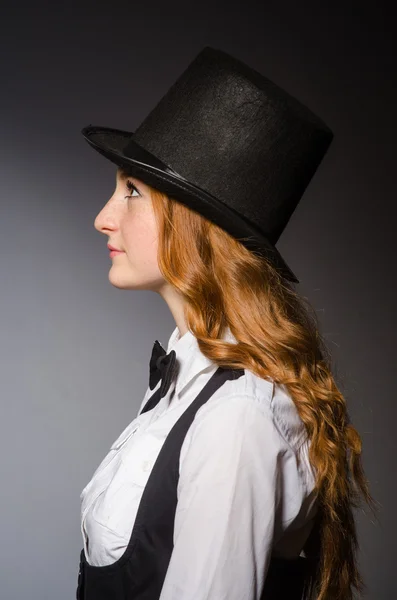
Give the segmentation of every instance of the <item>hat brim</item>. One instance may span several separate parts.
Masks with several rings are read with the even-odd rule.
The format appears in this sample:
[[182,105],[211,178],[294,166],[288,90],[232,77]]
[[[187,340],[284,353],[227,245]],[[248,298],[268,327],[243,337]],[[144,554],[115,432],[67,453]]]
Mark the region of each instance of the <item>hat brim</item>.
[[298,283],[299,281],[276,248],[251,222],[218,199],[201,188],[191,183],[137,143],[132,132],[106,127],[89,125],[83,128],[81,132],[88,143],[97,151],[119,167],[125,169],[128,173],[189,207],[213,222],[237,239],[246,247],[268,258],[286,279]]

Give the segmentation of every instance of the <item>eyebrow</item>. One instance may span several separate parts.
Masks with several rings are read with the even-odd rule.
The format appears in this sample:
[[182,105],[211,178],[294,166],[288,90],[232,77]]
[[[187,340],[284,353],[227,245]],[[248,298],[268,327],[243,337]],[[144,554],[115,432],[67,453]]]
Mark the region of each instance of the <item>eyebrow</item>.
[[144,183],[139,180],[133,175],[129,173],[128,169],[122,168],[123,167],[119,167],[116,171],[116,184],[119,178],[121,182],[122,181],[126,179],[131,179],[134,183],[134,185],[138,186],[139,190],[140,191],[144,192],[143,186],[145,185]]

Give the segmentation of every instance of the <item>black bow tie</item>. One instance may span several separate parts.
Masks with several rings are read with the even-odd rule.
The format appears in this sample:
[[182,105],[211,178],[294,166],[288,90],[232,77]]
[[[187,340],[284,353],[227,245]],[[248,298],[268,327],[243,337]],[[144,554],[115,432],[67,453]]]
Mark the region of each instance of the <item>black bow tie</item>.
[[154,343],[150,360],[149,371],[150,369],[149,386],[151,390],[157,385],[160,380],[162,381],[160,388],[160,399],[167,394],[176,370],[176,354],[174,350],[167,354],[166,351],[157,340]]

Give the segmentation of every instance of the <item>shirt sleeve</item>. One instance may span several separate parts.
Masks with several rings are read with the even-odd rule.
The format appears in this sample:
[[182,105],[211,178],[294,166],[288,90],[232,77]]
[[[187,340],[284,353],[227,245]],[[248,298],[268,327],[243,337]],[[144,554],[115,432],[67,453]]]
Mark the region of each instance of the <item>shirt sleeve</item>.
[[178,499],[174,527],[174,546],[159,600],[259,600],[263,587],[271,556],[276,512],[280,497],[280,462],[285,449],[285,442],[273,422],[270,411],[254,398],[238,395],[218,400],[197,415],[191,426],[191,434],[188,447],[181,462],[178,489]]

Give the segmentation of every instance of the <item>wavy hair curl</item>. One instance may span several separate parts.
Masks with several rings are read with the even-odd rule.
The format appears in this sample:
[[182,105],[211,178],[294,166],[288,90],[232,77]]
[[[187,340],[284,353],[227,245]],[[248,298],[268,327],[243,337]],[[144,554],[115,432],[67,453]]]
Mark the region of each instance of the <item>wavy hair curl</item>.
[[[362,593],[366,586],[358,569],[357,551],[359,547],[354,512],[364,500],[375,515],[376,504],[370,493],[361,460],[362,440],[349,418],[346,401],[332,374],[331,355],[321,334],[316,312],[308,300],[297,293],[292,284],[281,276],[264,257],[248,249],[222,229],[185,205],[149,186],[158,230],[158,265],[166,281],[179,290],[185,301],[185,319],[189,329],[197,339],[201,352],[219,366],[227,368],[246,368],[262,378],[270,377],[277,383],[284,384],[292,397],[310,440],[309,460],[314,469],[319,510],[316,525],[304,549],[310,567],[306,600],[353,600],[355,590]],[[222,342],[221,337],[227,325],[239,343],[234,345]]]

